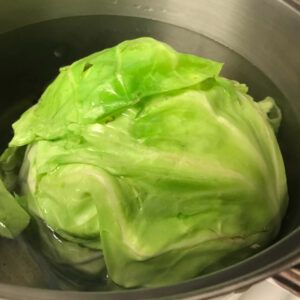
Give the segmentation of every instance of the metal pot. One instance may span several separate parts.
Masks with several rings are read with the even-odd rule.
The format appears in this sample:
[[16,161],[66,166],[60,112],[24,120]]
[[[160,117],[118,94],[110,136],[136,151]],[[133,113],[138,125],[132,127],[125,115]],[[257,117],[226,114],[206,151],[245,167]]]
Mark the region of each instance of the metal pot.
[[229,0],[225,1],[211,0],[204,1],[190,0],[143,1],[129,0],[41,0],[1,0],[0,21],[0,54],[1,76],[0,122],[1,134],[0,145],[3,149],[11,135],[10,124],[16,117],[37,99],[46,85],[56,74],[59,67],[92,52],[115,44],[123,40],[140,36],[152,36],[169,43],[179,50],[197,54],[225,62],[224,75],[249,84],[251,95],[259,99],[269,95],[274,96],[282,109],[284,122],[279,134],[279,139],[287,170],[290,204],[279,236],[273,245],[254,256],[229,268],[175,285],[150,289],[143,289],[108,292],[100,291],[94,292],[61,291],[53,290],[38,261],[33,259],[28,249],[21,240],[11,241],[0,239],[0,297],[11,299],[117,299],[178,297],[179,298],[202,299],[219,295],[245,287],[290,267],[300,261],[300,147],[298,141],[300,134],[300,10],[296,0]]

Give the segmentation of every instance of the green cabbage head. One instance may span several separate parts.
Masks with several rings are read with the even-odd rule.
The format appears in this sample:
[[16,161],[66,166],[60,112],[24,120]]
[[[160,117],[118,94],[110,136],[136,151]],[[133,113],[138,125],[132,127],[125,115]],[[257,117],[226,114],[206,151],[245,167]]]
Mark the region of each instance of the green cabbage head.
[[[46,90],[38,103],[25,112],[13,126],[14,136],[1,159],[3,178],[7,188],[12,191],[13,182],[20,186],[20,198],[15,205],[21,202],[23,218],[20,228],[27,224],[25,210],[34,218],[40,220],[65,240],[103,254],[108,274],[115,283],[124,287],[153,286],[176,283],[223,267],[245,258],[268,245],[278,232],[287,204],[287,189],[284,165],[274,132],[278,127],[282,116],[271,97],[257,103],[248,95],[246,86],[219,76],[222,64],[206,59],[177,52],[167,45],[150,38],[142,38],[121,43],[114,47],[91,55],[61,69],[59,75]],[[15,178],[5,168],[20,149],[25,149],[24,160]]]

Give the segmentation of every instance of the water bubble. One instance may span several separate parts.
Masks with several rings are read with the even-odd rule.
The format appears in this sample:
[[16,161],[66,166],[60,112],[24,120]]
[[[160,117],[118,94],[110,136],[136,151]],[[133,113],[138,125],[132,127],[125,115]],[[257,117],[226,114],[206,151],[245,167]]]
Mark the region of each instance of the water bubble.
[[66,47],[64,46],[58,46],[54,49],[53,54],[54,56],[58,58],[62,58],[66,53]]
[[54,49],[54,53],[53,53],[55,57],[60,58],[62,57],[62,53],[56,49],[55,51]]
[[134,7],[137,9],[141,9],[143,7],[139,4],[134,4]]
[[261,247],[259,244],[254,244],[250,246],[252,249],[257,249]]
[[153,12],[155,10],[151,7],[146,7],[145,6],[144,11],[150,12]]

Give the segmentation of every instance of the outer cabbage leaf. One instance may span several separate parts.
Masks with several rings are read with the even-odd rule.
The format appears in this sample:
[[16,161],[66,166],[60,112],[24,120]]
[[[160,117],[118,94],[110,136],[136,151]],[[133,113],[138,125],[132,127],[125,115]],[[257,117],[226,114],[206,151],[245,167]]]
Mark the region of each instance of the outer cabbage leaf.
[[78,241],[76,242],[65,239],[49,228],[39,220],[36,221],[34,229],[36,230],[29,233],[35,235],[35,242],[37,241],[36,237],[39,236],[38,242],[37,246],[53,265],[59,269],[64,269],[69,276],[71,272],[81,278],[85,277],[91,279],[97,278],[99,279],[104,279],[106,275],[105,264],[102,252],[94,249],[91,249],[82,244]]
[[42,96],[39,103],[27,111],[14,125],[15,135],[9,146],[18,146],[27,144],[37,139],[57,139],[65,136],[74,124],[89,124],[98,122],[131,106],[138,103],[145,97],[194,85],[206,79],[217,75],[221,69],[222,64],[198,57],[190,55],[178,53],[166,44],[158,42],[150,38],[143,38],[132,41],[126,41],[114,47],[91,55],[74,63],[70,66],[62,68],[60,74],[48,88]]
[[22,230],[26,228],[29,222],[30,218],[26,211],[21,207],[17,201],[7,190],[0,178],[0,236],[8,238],[14,238],[19,235]]

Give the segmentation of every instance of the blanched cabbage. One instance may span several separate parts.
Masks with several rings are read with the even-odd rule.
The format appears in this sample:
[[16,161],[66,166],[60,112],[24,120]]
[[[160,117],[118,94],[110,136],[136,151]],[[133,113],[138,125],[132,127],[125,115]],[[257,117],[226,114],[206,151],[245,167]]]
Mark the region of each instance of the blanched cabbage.
[[27,148],[18,178],[25,207],[31,216],[42,221],[66,240],[103,253],[108,274],[114,282],[124,287],[151,286],[175,283],[228,265],[246,257],[268,245],[278,232],[287,204],[287,189],[284,165],[274,132],[279,126],[281,115],[271,97],[257,103],[248,95],[246,86],[219,76],[222,64],[195,56],[178,53],[167,45],[150,38],[139,38],[91,55],[61,69],[59,75],[43,94],[39,102],[27,111],[13,126],[15,134],[9,145],[10,149]]

